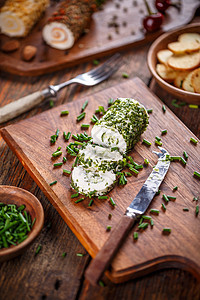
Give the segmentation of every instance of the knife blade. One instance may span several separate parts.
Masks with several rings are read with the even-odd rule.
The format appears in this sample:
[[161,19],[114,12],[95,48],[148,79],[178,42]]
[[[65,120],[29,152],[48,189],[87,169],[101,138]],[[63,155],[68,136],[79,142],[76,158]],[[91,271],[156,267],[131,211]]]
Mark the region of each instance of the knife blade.
[[102,275],[109,265],[126,236],[129,231],[133,226],[137,219],[145,213],[155,195],[158,190],[169,168],[170,164],[170,160],[168,159],[169,153],[163,148],[159,147],[161,152],[153,152],[159,157],[156,166],[153,167],[153,170],[134,199],[131,203],[127,208],[125,214],[121,219],[117,226],[111,233],[108,239],[103,246],[94,259],[92,260],[85,273],[85,277],[92,285],[96,285],[99,281]]

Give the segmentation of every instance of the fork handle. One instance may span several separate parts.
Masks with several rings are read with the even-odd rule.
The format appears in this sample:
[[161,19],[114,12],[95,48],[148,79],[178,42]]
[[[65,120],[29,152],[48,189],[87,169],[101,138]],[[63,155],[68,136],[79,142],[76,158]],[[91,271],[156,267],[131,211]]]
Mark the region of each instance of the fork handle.
[[48,88],[44,90],[35,92],[19,99],[6,105],[1,108],[0,109],[0,124],[2,123],[10,120],[31,109],[40,103],[46,98],[47,98],[51,95]]
[[120,247],[127,234],[133,225],[136,219],[125,215],[120,219],[120,221],[116,228],[112,231],[111,232],[109,237],[94,259],[92,260],[85,273],[85,278],[93,285],[97,285],[103,273],[108,267],[111,261],[114,257],[117,251]]

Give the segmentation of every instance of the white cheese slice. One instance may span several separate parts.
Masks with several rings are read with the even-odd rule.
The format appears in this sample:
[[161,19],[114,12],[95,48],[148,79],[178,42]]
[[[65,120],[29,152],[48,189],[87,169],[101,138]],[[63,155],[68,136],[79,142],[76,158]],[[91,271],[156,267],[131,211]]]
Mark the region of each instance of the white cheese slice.
[[46,25],[45,25],[42,32],[43,38],[47,44],[54,48],[62,50],[64,50],[68,49],[72,47],[74,43],[74,36],[73,34],[65,24],[57,22],[52,22]]
[[87,144],[87,146],[79,151],[78,158],[79,156],[79,163],[83,164],[86,167],[90,167],[95,168],[98,170],[110,170],[119,171],[123,168],[124,164],[124,159],[122,155],[117,150],[111,151],[111,149],[105,148],[97,145],[91,144]]
[[105,125],[94,125],[92,129],[91,134],[93,141],[93,143],[104,146],[105,147],[113,148],[114,147],[118,147],[120,152],[123,153],[125,153],[126,149],[127,148],[126,143],[123,137],[118,131],[118,130],[114,128],[108,127]]
[[86,195],[87,195],[91,192],[95,191],[96,192],[92,195],[94,196],[98,196],[103,195],[107,193],[113,188],[116,181],[116,173],[115,175],[113,171],[99,171],[92,169],[87,169],[85,168],[81,165],[74,167],[73,172],[72,170],[71,184],[72,188],[73,188],[81,194]]

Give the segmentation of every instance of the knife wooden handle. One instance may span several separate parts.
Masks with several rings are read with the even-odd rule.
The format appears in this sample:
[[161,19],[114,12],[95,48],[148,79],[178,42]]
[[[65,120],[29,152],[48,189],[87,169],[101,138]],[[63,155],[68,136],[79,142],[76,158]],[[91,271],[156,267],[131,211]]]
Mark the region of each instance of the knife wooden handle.
[[135,221],[135,219],[124,215],[121,219],[116,228],[113,231],[112,230],[108,239],[103,246],[94,259],[92,260],[85,273],[85,277],[92,285],[96,285],[99,281],[104,272],[108,267],[111,261],[115,255],[120,246],[127,235],[127,234],[133,225]]
[[0,108],[0,123],[2,123],[8,121],[29,110],[37,105],[42,102],[42,101],[45,97],[44,93],[41,91],[39,91],[19,99],[4,106],[5,107]]

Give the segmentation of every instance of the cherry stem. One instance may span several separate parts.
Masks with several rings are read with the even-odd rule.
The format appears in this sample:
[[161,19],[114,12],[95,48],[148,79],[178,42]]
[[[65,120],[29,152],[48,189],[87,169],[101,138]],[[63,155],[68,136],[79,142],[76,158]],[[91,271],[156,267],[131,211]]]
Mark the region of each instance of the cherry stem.
[[144,1],[145,5],[147,9],[149,15],[152,15],[153,14],[147,1],[145,0]]

